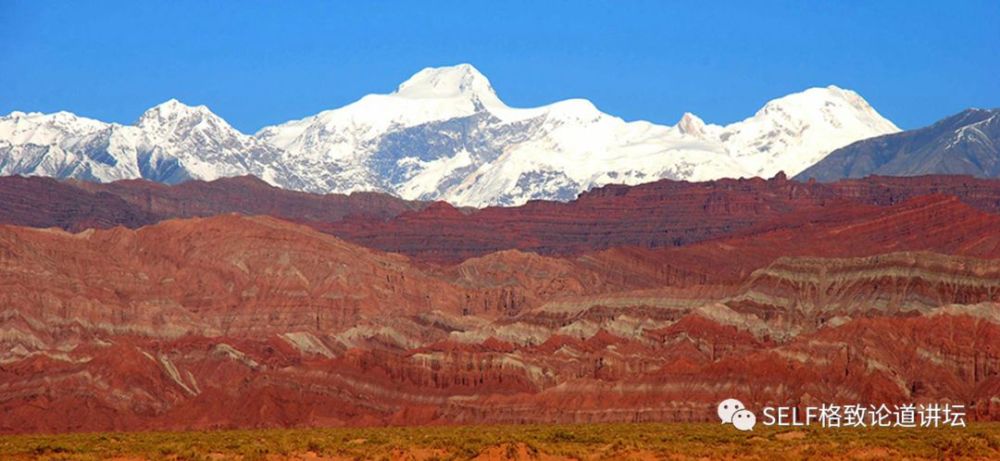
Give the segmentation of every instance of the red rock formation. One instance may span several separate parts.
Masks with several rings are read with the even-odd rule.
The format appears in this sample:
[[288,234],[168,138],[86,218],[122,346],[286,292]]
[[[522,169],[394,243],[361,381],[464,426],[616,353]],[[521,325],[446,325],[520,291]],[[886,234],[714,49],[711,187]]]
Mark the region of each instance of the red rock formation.
[[[509,422],[711,421],[717,401],[734,396],[755,407],[766,404],[949,402],[966,404],[971,418],[1000,419],[1000,305],[997,287],[1000,217],[973,209],[950,197],[925,197],[888,207],[843,203],[823,205],[823,214],[785,213],[731,237],[671,249],[619,249],[565,259],[507,250],[444,267],[415,264],[406,257],[363,248],[305,226],[266,217],[223,216],[168,221],[134,230],[118,228],[79,233],[0,225],[0,432],[128,429]],[[428,210],[450,220],[465,214],[437,205]]]
[[636,186],[605,186],[585,193],[570,203],[535,201],[519,207],[457,210],[449,205],[403,201],[384,194],[314,195],[277,189],[253,177],[221,179],[213,182],[190,181],[173,187],[139,180],[100,184],[81,182],[59,183],[43,178],[0,178],[0,222],[37,227],[60,227],[73,230],[120,225],[133,228],[170,218],[208,216],[232,212],[250,215],[268,215],[306,224],[364,246],[411,255],[421,260],[451,263],[497,251],[515,249],[555,255],[576,255],[617,246],[675,247],[749,231],[780,227],[784,215],[811,216],[814,224],[829,218],[837,219],[842,211],[865,205],[892,206],[926,194],[949,195],[981,211],[1000,212],[1000,181],[957,176],[929,176],[904,178],[877,177],[826,184],[794,182],[780,177],[772,179],[724,180],[696,183],[663,180]]
[[608,186],[593,190],[568,203],[535,201],[519,207],[507,208],[493,207],[461,213],[453,209],[445,211],[444,205],[417,212],[404,213],[388,221],[349,219],[320,226],[321,230],[369,247],[411,255],[423,260],[448,262],[507,249],[518,249],[549,254],[575,254],[622,245],[645,247],[679,246],[749,228],[794,210],[818,210],[835,196],[823,187],[812,187],[789,181],[751,179],[695,183],[664,181],[637,186]]
[[901,251],[932,251],[985,258],[1000,258],[1000,215],[982,212],[965,205],[955,198],[946,196],[923,196],[892,207],[866,206],[844,203],[825,208],[820,215],[804,212],[790,213],[756,228],[733,236],[678,248],[665,248],[652,250],[637,248],[619,248],[593,254],[581,259],[591,266],[619,272],[623,278],[659,280],[662,284],[675,285],[734,283],[747,278],[754,270],[766,266],[778,258],[791,256],[854,257]]
[[1000,191],[995,180],[976,178],[968,176],[942,175],[929,175],[914,177],[897,177],[873,176],[860,179],[847,179],[827,184],[841,197],[857,200],[864,203],[882,205],[894,205],[922,195],[949,195],[957,197],[964,203],[980,210],[991,212],[1000,212]]
[[126,180],[105,184],[77,181],[68,181],[75,187],[94,192],[100,191],[120,197],[140,210],[164,219],[210,216],[227,213],[238,213],[248,215],[267,215],[304,223],[338,221],[347,216],[355,216],[378,220],[393,217],[403,212],[419,210],[426,205],[422,202],[410,202],[386,194],[376,193],[329,194],[321,195],[285,190],[272,186],[254,176],[244,176],[207,181],[190,181],[171,186],[144,180]]
[[119,225],[135,227],[153,223],[158,220],[156,216],[138,209],[118,196],[99,190],[92,192],[81,190],[68,183],[62,183],[51,178],[10,176],[12,177],[0,177],[0,223],[34,227],[59,227],[72,230],[80,230],[88,228],[104,228]]
[[796,322],[820,326],[830,321],[844,321],[845,317],[859,315],[916,315],[947,304],[975,305],[985,303],[1000,303],[1000,264],[995,260],[921,253],[894,253],[856,258],[780,258],[768,266],[754,271],[745,283],[739,294],[726,301],[727,305],[741,312],[752,312],[760,318],[771,318],[775,316],[794,317]]
[[321,230],[366,246],[410,255],[422,260],[452,262],[491,252],[514,248],[547,254],[568,255],[621,246],[632,246],[642,248],[675,247],[744,232],[780,228],[786,224],[785,216],[792,213],[801,224],[803,216],[812,224],[841,219],[845,215],[873,209],[867,205],[890,206],[927,194],[947,194],[981,211],[1000,212],[1000,181],[954,176],[929,176],[910,178],[874,178],[844,181],[831,184],[803,183],[781,179],[723,180],[693,183],[664,180],[637,186],[605,186],[580,195],[577,200],[567,203],[537,201],[513,208],[489,208],[461,213],[444,205],[423,211],[404,213],[389,220],[350,219],[317,226]]
[[318,195],[278,189],[254,177],[225,178],[209,182],[191,181],[172,186],[141,180],[128,180],[105,184],[76,181],[60,182],[50,178],[0,177],[0,223],[38,227],[58,227],[69,230],[122,226],[134,228],[173,218],[204,217],[228,213],[251,215],[267,215],[302,223],[338,221],[348,216],[377,220],[386,219],[404,212],[418,210],[426,205],[421,202],[409,202],[385,194],[367,193]]

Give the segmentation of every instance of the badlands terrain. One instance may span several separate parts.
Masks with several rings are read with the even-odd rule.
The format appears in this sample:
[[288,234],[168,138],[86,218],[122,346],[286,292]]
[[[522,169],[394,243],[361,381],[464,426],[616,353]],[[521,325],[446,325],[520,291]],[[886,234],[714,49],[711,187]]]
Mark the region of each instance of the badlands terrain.
[[1000,181],[958,176],[874,177],[826,183],[792,181],[780,174],[769,180],[661,181],[635,186],[604,186],[568,202],[531,201],[519,207],[461,208],[442,202],[408,201],[381,194],[315,195],[278,189],[250,176],[168,186],[136,179],[103,184],[36,178],[0,177],[0,431],[8,433],[291,427],[527,423],[714,422],[717,402],[734,396],[755,407],[772,404],[949,402],[966,406],[969,421],[1000,420]]

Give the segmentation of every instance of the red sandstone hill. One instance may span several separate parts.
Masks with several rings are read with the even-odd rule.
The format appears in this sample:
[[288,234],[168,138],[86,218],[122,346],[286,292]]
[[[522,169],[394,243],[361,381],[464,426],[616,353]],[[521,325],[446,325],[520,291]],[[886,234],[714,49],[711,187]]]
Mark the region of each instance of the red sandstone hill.
[[367,247],[407,254],[421,260],[451,263],[497,251],[515,249],[554,255],[577,255],[596,250],[624,246],[654,248],[679,246],[779,226],[786,215],[811,216],[814,221],[837,217],[841,209],[864,205],[891,206],[925,194],[949,195],[974,208],[990,212],[1000,212],[1000,181],[958,176],[932,176],[905,178],[876,177],[826,184],[794,182],[780,176],[774,179],[724,180],[695,183],[664,180],[637,186],[607,186],[593,190],[568,203],[536,201],[519,207],[458,210],[445,203],[408,202],[383,194],[317,195],[281,190],[252,177],[222,179],[210,182],[192,181],[171,187],[139,180],[100,184],[81,182],[60,182],[39,178],[0,177],[0,223],[75,230],[120,225],[133,228],[171,218],[208,216],[232,212],[253,215],[268,215],[308,225]]
[[133,228],[158,221],[157,217],[134,206],[117,195],[98,190],[92,192],[80,189],[71,184],[58,181],[50,178],[9,176],[0,178],[0,223],[36,227],[58,227],[66,229],[79,230],[90,228],[104,228],[120,225]]
[[424,208],[425,203],[405,201],[385,194],[373,193],[335,194],[319,195],[285,190],[271,186],[255,177],[224,178],[209,182],[191,181],[172,186],[141,180],[127,180],[104,184],[73,180],[62,182],[50,178],[10,176],[0,178],[0,223],[40,227],[58,227],[69,230],[112,227],[118,225],[134,228],[172,218],[203,217],[233,212],[248,215],[268,215],[302,223],[339,221],[348,215],[377,220]]
[[865,203],[881,205],[893,205],[923,195],[949,195],[957,197],[964,203],[983,211],[1000,212],[1000,196],[998,192],[996,180],[982,179],[966,176],[944,175],[926,175],[928,176],[906,177],[872,176],[859,179],[847,179],[828,184],[839,196],[859,200]]
[[[0,432],[173,428],[510,422],[709,421],[718,401],[731,395],[757,406],[765,404],[951,402],[968,406],[970,418],[1000,419],[1000,309],[998,216],[965,205],[953,197],[927,196],[889,206],[863,205],[838,199],[816,205],[819,214],[791,210],[729,236],[679,248],[611,250],[565,258],[508,250],[441,266],[425,266],[403,256],[365,248],[306,226],[272,218],[231,215],[167,221],[133,230],[122,227],[78,232],[0,225]],[[730,185],[779,190],[807,185],[733,181]],[[432,206],[426,212],[451,218],[468,215]]]
[[388,220],[352,219],[317,225],[318,229],[369,247],[411,255],[422,260],[450,262],[505,249],[518,249],[548,254],[569,255],[622,246],[649,248],[676,247],[735,234],[781,227],[785,216],[808,217],[814,225],[828,219],[838,219],[845,209],[871,209],[865,205],[890,206],[926,194],[949,195],[981,211],[1000,212],[1000,181],[982,180],[964,177],[934,176],[914,178],[870,178],[828,184],[790,182],[780,176],[774,179],[724,180],[696,183],[664,180],[637,186],[605,186],[580,195],[577,200],[567,203],[537,201],[515,208],[490,208],[462,213],[442,203],[420,211],[403,213]]
[[85,190],[105,192],[120,197],[144,212],[158,216],[162,219],[210,216],[233,212],[248,215],[268,215],[298,222],[332,222],[351,216],[377,220],[390,218],[404,212],[422,209],[427,203],[403,200],[387,194],[367,192],[360,192],[349,194],[313,194],[282,189],[271,185],[253,176],[244,176],[205,181],[190,181],[172,186],[144,180],[126,180],[103,184],[73,180],[68,183]]
[[733,236],[703,242],[683,247],[650,249],[631,247],[617,248],[591,254],[582,259],[592,267],[613,268],[629,278],[646,278],[673,285],[733,283],[746,278],[754,271],[782,257],[799,256],[828,257],[859,257],[899,251],[931,251],[987,258],[1000,258],[1000,215],[979,211],[950,196],[923,196],[889,207],[854,204],[843,202],[824,208],[818,215],[808,211],[789,213],[753,230],[745,231]]

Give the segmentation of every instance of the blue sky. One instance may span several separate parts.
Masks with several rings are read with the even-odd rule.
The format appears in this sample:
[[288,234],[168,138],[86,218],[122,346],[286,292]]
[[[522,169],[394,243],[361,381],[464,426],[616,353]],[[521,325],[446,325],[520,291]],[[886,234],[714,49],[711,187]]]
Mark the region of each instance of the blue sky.
[[589,98],[603,111],[631,120],[641,119],[672,124],[687,110],[713,123],[728,123],[750,115],[769,99],[810,87],[833,84],[858,91],[879,111],[905,129],[922,126],[968,107],[1000,107],[1000,1],[922,2],[918,1],[656,2],[469,1],[389,2],[132,2],[90,1],[84,2],[0,1],[0,112],[67,110],[102,120],[131,123],[147,108],[174,96],[187,104],[205,104],[244,132],[349,103],[370,92],[388,92],[420,68],[469,62],[488,76],[501,98],[511,106],[533,106],[573,97]]

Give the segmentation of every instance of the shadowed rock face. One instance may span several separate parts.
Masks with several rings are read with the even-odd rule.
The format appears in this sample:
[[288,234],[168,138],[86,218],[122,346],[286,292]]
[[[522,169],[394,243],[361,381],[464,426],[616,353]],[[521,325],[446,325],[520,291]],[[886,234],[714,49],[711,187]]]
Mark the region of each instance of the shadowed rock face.
[[226,213],[239,213],[247,215],[268,215],[304,223],[337,221],[351,215],[377,220],[424,208],[425,203],[405,201],[385,194],[366,193],[318,195],[284,190],[269,185],[253,176],[229,178],[208,182],[192,181],[172,186],[141,180],[128,180],[105,184],[77,181],[60,182],[49,178],[9,176],[0,178],[0,223],[37,227],[57,227],[75,231],[90,228],[105,228],[117,226],[136,228],[168,219],[211,216]]
[[1000,178],[1000,109],[987,110],[969,109],[924,128],[880,136],[862,140],[836,150],[795,177],[803,180],[814,178],[819,181],[834,181],[845,178],[859,178],[870,175],[907,176],[938,174],[957,174],[988,178]]
[[[1000,218],[944,196],[924,196],[886,207],[839,200],[818,210],[784,212],[734,235],[677,248],[623,248],[559,258],[509,249],[453,264],[431,265],[356,245],[306,226],[268,217],[221,216],[166,221],[134,230],[122,228],[78,232],[0,225],[0,431],[13,432],[120,429],[511,422],[710,421],[717,401],[733,396],[755,406],[769,404],[953,402],[967,404],[970,419],[1000,419],[1000,292],[997,288]],[[442,217],[439,229],[463,212],[435,205],[426,211]]]
[[298,192],[274,187],[253,176],[245,176],[209,181],[191,181],[172,186],[141,180],[127,180],[104,184],[72,180],[69,184],[84,190],[115,195],[142,211],[164,219],[211,216],[224,213],[239,213],[247,215],[267,215],[300,222],[324,222],[337,221],[347,216],[361,216],[372,219],[385,219],[407,211],[414,211],[424,207],[425,203],[406,201],[386,194],[376,193],[331,194],[323,195]]
[[57,227],[74,230],[80,230],[88,228],[104,228],[120,225],[133,228],[152,223],[157,221],[157,217],[136,207],[119,196],[98,190],[93,192],[82,190],[71,184],[64,183],[48,178],[26,178],[14,176],[0,178],[0,223],[36,227]]

